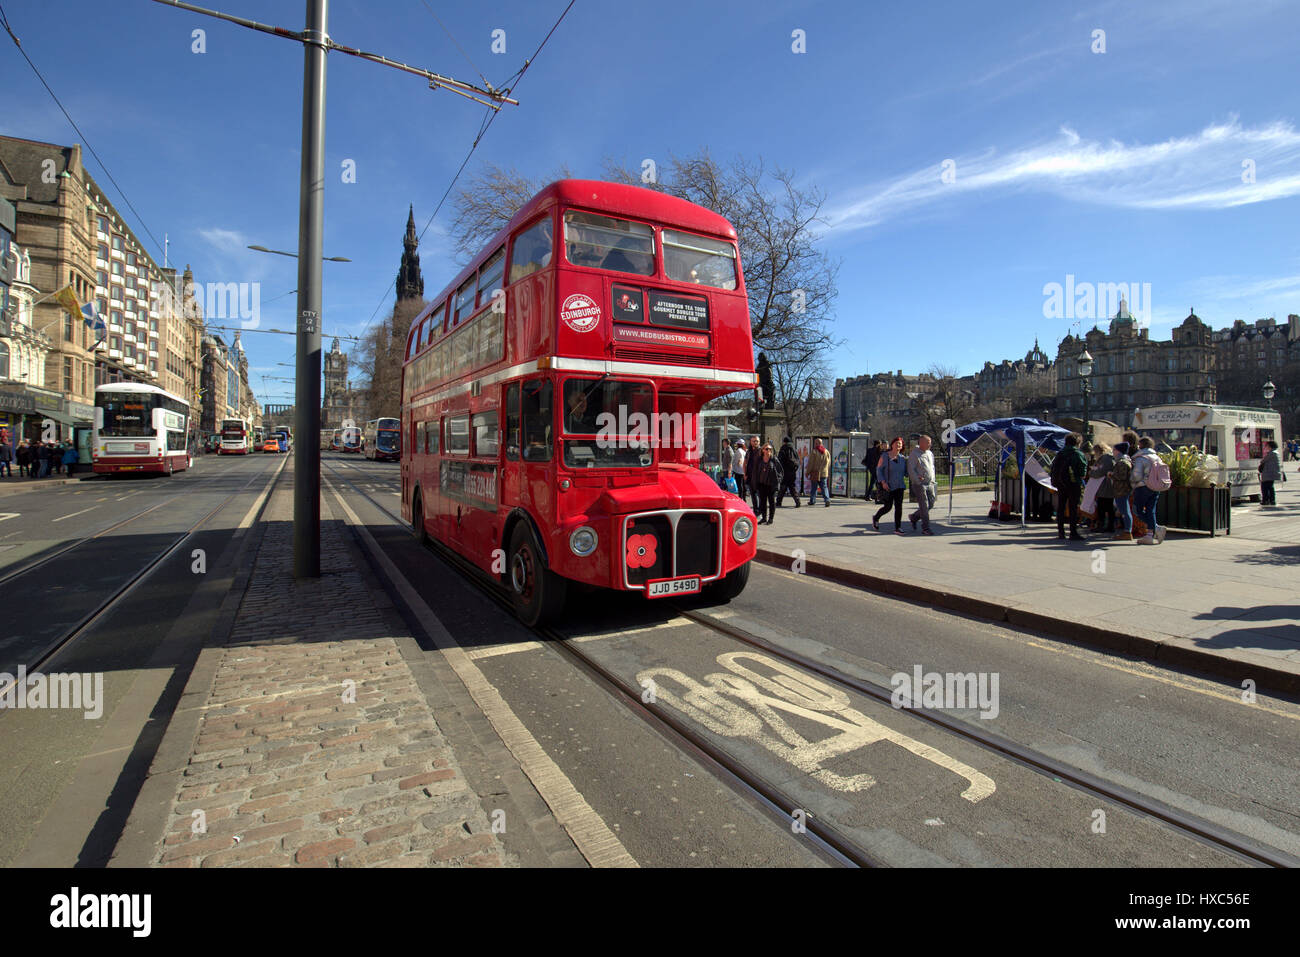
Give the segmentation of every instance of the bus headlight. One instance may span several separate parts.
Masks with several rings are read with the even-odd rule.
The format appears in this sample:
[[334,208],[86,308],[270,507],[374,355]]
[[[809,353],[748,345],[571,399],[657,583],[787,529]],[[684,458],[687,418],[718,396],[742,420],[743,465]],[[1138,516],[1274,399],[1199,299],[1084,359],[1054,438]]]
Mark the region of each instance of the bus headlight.
[[592,527],[584,526],[577,529],[571,534],[569,542],[571,550],[574,554],[580,557],[586,557],[594,552],[598,544],[598,536]]
[[732,532],[733,540],[738,544],[744,544],[752,537],[754,530],[754,524],[747,518],[742,516],[736,520],[733,525]]

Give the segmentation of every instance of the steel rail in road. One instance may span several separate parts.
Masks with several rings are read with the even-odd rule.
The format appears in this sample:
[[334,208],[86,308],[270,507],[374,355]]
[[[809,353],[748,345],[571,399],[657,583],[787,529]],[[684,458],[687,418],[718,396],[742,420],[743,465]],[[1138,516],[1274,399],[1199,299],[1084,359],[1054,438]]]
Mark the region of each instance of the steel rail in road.
[[[15,569],[5,570],[0,576],[0,585],[4,585],[10,581],[27,573],[79,547],[92,540],[103,536],[130,523],[195,489],[186,488],[174,495],[152,505],[93,534],[67,544],[46,555]],[[203,474],[198,477],[199,483],[205,479],[218,477]],[[91,491],[100,486],[93,485]]]
[[[938,712],[921,709],[904,709],[912,716],[954,734],[1040,774],[1162,822],[1203,844],[1213,846],[1252,862],[1278,868],[1300,868],[1300,859],[1206,820],[1062,762],[999,735],[973,728],[969,723]],[[701,612],[671,605],[681,616],[857,693],[892,706],[892,689],[849,676],[823,663],[775,645],[748,632]],[[566,636],[549,629],[532,629],[606,685],[639,705],[639,691],[628,687],[575,647]],[[449,563],[466,572],[466,578],[509,610],[510,604],[503,588],[492,585],[477,567],[435,541],[433,546]],[[409,524],[345,478],[346,482],[397,523],[409,528]],[[699,737],[686,728],[673,728],[673,733],[688,740]],[[653,711],[653,718],[666,724],[677,723]],[[701,749],[708,755],[713,747],[701,740]],[[838,843],[837,835],[830,832],[832,848]],[[773,806],[790,806],[788,802],[774,801]],[[830,828],[821,821],[818,828]]]
[[[646,707],[641,700],[641,689],[631,687],[576,647],[567,635],[550,628],[528,628],[531,632],[589,677],[593,682],[677,749],[691,756],[744,799],[762,808],[778,823],[790,825],[797,810],[803,812],[805,833],[813,850],[825,859],[841,866],[873,867],[881,865],[867,850],[787,796],[778,788],[753,772],[678,719]],[[460,571],[473,586],[513,616],[513,610],[504,589],[487,580],[480,571],[460,556],[430,538],[435,553],[450,565]],[[331,469],[338,479],[387,515],[396,525],[409,529],[410,525],[335,469]]]
[[[263,477],[262,473],[258,473],[242,486],[234,491],[180,535],[154,558],[61,636],[53,639],[44,646],[24,668],[29,677],[67,648],[91,626],[109,613],[124,599],[156,568],[172,554],[214,515]],[[270,491],[283,471],[282,467],[275,470],[264,491]],[[175,496],[127,520],[132,521],[175,498]],[[17,684],[16,678],[0,689],[1,697]],[[261,508],[269,501],[269,495],[265,495]],[[24,570],[26,572],[45,562],[40,562]],[[71,549],[64,549],[60,554],[65,553]],[[90,536],[86,541],[98,536]]]
[[[1258,843],[1244,836],[1135,791],[1065,763],[999,735],[982,730],[963,720],[923,708],[898,709],[1046,776],[1163,822],[1203,843],[1213,845],[1247,859],[1273,867],[1290,868],[1300,867],[1300,859]],[[845,688],[893,707],[893,689],[856,678],[799,653],[781,647],[701,611],[673,606],[683,617],[785,661]]]

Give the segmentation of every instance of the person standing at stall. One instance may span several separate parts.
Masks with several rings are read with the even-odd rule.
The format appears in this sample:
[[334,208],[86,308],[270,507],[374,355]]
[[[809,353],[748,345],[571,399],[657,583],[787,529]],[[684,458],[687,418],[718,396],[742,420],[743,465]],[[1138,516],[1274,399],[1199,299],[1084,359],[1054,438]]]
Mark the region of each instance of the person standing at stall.
[[1067,513],[1070,527],[1069,539],[1075,541],[1085,540],[1078,532],[1079,500],[1084,477],[1088,468],[1087,461],[1078,447],[1082,437],[1077,433],[1071,433],[1065,440],[1065,447],[1052,462],[1051,479],[1058,492],[1057,524],[1058,528],[1058,539],[1066,539],[1064,527]]

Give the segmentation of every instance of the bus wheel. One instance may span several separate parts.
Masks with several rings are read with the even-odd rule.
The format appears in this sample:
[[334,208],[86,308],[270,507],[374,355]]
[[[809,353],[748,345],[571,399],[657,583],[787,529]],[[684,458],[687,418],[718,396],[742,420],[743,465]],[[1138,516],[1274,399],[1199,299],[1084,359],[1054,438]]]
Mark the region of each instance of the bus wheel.
[[507,566],[507,580],[512,601],[517,617],[529,626],[541,625],[555,618],[562,609],[565,601],[566,581],[548,569],[530,528],[521,521],[512,533]]
[[417,491],[412,504],[412,526],[413,534],[418,544],[422,546],[426,545],[428,541],[427,531],[425,527],[422,502],[422,495]]
[[739,596],[747,584],[751,562],[747,562],[741,566],[735,569],[720,580],[709,584],[705,589],[705,598],[720,603],[726,603]]

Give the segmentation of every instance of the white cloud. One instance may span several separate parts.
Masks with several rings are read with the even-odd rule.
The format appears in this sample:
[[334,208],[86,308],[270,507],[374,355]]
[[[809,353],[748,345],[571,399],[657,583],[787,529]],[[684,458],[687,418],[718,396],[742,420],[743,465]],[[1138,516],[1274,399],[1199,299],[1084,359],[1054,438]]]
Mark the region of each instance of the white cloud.
[[199,235],[217,250],[226,253],[243,251],[247,245],[246,239],[241,233],[237,231],[215,227],[211,228],[198,230]]
[[826,210],[831,230],[852,231],[877,225],[942,201],[948,202],[965,195],[1014,190],[1049,192],[1079,202],[1133,209],[1222,209],[1300,195],[1300,132],[1282,120],[1264,127],[1243,128],[1235,116],[1226,123],[1208,126],[1196,134],[1145,145],[1085,139],[1076,131],[1064,125],[1055,140],[1003,154],[991,149],[980,155],[953,158],[955,167],[945,183],[943,159],[918,171],[859,189],[840,205]]

